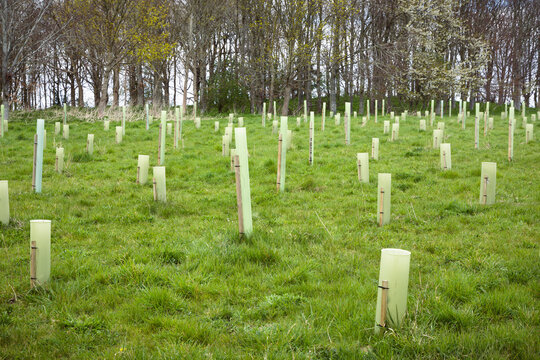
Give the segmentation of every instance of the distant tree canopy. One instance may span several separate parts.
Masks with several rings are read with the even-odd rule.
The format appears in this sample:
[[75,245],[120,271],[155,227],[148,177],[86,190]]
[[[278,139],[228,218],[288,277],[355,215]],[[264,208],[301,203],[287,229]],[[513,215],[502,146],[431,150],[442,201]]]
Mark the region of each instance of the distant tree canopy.
[[488,59],[487,43],[482,40],[479,35],[470,35],[463,31],[464,23],[457,15],[457,8],[453,1],[447,0],[432,1],[416,0],[409,0],[400,2],[400,10],[405,18],[403,36],[400,44],[406,44],[399,48],[402,59],[410,59],[396,73],[400,74],[397,90],[411,99],[418,99],[425,101],[432,99],[447,99],[453,93],[466,93],[469,88],[477,89],[484,84],[484,75]]
[[523,100],[538,106],[540,79],[539,63],[540,51],[540,2],[533,0],[478,0],[468,1],[446,0],[78,0],[0,0],[1,62],[0,68],[2,99],[11,109],[59,105],[66,102],[73,106],[86,106],[85,99],[93,98],[93,103],[102,114],[106,106],[119,106],[122,99],[134,106],[152,103],[154,108],[198,102],[201,112],[261,111],[263,102],[269,102],[268,110],[273,111],[273,101],[277,99],[282,115],[300,111],[303,101],[307,100],[310,107],[320,111],[323,100],[329,102],[329,109],[336,111],[337,102],[354,99],[358,111],[363,112],[366,99],[397,97],[407,105],[425,105],[431,99],[451,100],[457,97],[477,101],[503,102],[513,99],[517,105]]

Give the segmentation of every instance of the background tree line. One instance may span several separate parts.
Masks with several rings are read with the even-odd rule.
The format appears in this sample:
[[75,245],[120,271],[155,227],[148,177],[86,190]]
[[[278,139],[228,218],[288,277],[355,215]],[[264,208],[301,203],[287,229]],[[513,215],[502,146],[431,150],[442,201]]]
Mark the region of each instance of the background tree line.
[[269,104],[268,111],[273,111],[273,101],[278,100],[278,112],[285,115],[299,110],[306,99],[310,108],[320,111],[324,100],[334,112],[339,101],[353,101],[356,110],[363,113],[366,99],[395,97],[406,106],[425,106],[430,99],[451,100],[456,98],[503,103],[512,99],[518,106],[522,100],[538,107],[540,79],[540,2],[535,0],[325,0],[0,0],[1,64],[0,68],[2,101],[12,109],[46,107],[67,103],[71,106],[95,105],[101,115],[107,106],[119,106],[122,98],[131,106],[141,106],[148,102],[156,109],[166,106],[197,103],[201,112],[260,112],[264,101]]

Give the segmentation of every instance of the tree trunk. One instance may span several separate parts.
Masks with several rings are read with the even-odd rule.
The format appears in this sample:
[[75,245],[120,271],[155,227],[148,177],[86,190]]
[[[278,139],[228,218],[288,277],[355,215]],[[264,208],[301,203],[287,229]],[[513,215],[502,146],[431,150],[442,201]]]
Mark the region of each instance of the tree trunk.
[[47,75],[43,69],[44,76],[43,87],[43,92],[44,108],[47,108]]
[[200,79],[200,108],[201,114],[204,114],[207,110],[208,105],[207,102],[207,89],[206,68],[206,64],[200,67],[199,77]]
[[76,92],[75,71],[74,60],[72,57],[70,60],[70,68],[68,72],[68,76],[70,84],[70,105],[75,107],[76,103]]
[[137,69],[135,64],[130,64],[128,67],[129,89],[129,103],[132,107],[136,105],[137,105],[138,88],[137,79]]
[[81,63],[79,58],[77,61],[77,65],[75,73],[75,77],[77,85],[78,97],[77,102],[77,106],[81,108],[84,107],[84,94],[82,78],[81,73]]
[[112,107],[118,107],[119,105],[119,99],[120,83],[119,76],[120,70],[119,66],[118,66],[114,68],[113,75],[113,100]]
[[257,96],[256,87],[254,81],[251,81],[250,86],[250,113],[252,114],[257,112]]
[[194,67],[193,70],[193,104],[194,104],[193,108],[193,112],[192,116],[195,117],[196,117],[196,108],[195,104],[199,103],[198,102],[198,90],[199,92],[198,86],[199,78],[198,71],[198,67]]
[[177,58],[178,57],[174,56],[173,67],[173,106],[176,107],[177,105],[176,96],[177,98],[177,84],[176,80],[177,76]]
[[338,77],[338,68],[337,59],[339,55],[339,37],[340,29],[338,19],[335,19],[336,23],[334,25],[334,34],[332,40],[332,53],[333,55],[331,60],[330,78],[330,100],[329,98],[330,106],[330,110],[336,113],[337,111],[337,107]]
[[506,82],[505,75],[505,68],[503,67],[498,78],[498,103],[501,104],[505,102],[505,91],[504,93],[505,85],[505,80]]
[[92,84],[94,99],[94,106],[97,107],[99,106],[101,99],[101,90],[103,78],[103,67],[96,65],[92,65],[91,68],[91,76]]
[[26,62],[22,66],[22,71],[20,76],[20,80],[19,82],[21,85],[22,104],[24,109],[28,109],[30,108],[29,99],[29,92],[28,85],[29,81],[27,81],[28,77],[27,70]]
[[491,88],[492,81],[493,77],[493,68],[494,66],[493,61],[489,61],[487,66],[486,79],[485,89],[486,95],[486,101],[492,101]]
[[182,108],[182,112],[184,113],[186,112],[187,100],[188,80],[188,74],[189,76],[188,68],[187,59],[184,65],[184,80],[183,89]]
[[513,9],[512,34],[515,41],[512,54],[512,97],[514,101],[514,106],[516,110],[519,110],[521,106],[521,101],[522,82],[520,61],[522,54],[521,30],[522,25],[521,6],[519,1],[512,4],[515,8]]
[[[318,36],[319,40],[317,41],[316,50],[316,75],[317,97],[317,108],[319,113],[323,112],[322,111],[322,96],[321,85],[322,87],[321,80],[321,43],[320,36]],[[320,8],[319,17],[319,21],[322,21],[322,7]]]
[[110,78],[111,70],[109,66],[105,66],[103,75],[103,79],[101,87],[100,97],[98,109],[98,116],[101,117],[104,115],[105,109],[107,105],[108,99],[108,85]]
[[274,100],[274,87],[275,69],[273,61],[270,65],[271,65],[271,70],[270,68],[271,74],[270,84],[269,93],[269,99],[268,112],[273,114],[274,110],[273,104]]
[[330,106],[330,111],[336,113],[337,106],[336,101],[336,96],[337,76],[337,71],[334,69],[335,65],[333,65],[330,74],[330,100],[329,98]]
[[[538,109],[540,105],[540,66],[538,62],[536,62],[536,88],[534,92],[535,93],[534,100],[534,107]],[[536,58],[540,60],[540,46],[538,46],[538,53]],[[536,119],[537,121],[540,120],[540,119]]]
[[142,70],[142,66],[143,65],[139,64],[136,66],[137,86],[137,105],[142,107],[145,103],[144,94],[144,83]]
[[282,107],[281,116],[287,116],[288,114],[288,110],[291,94],[291,86],[289,82],[288,81],[286,87],[285,85],[284,94],[283,105]]
[[[1,69],[1,81],[2,103],[4,106],[4,119],[9,119],[9,114],[8,91],[9,84],[8,73],[8,61],[7,56],[2,56]],[[7,36],[7,28],[6,30],[7,21],[1,21],[2,31],[2,54],[8,54],[9,47]],[[4,1],[3,5],[5,5],[6,5]],[[3,7],[7,9],[8,8],[4,6]]]
[[163,101],[163,105],[164,105],[166,109],[169,108],[170,104],[170,78],[169,65],[167,61],[163,61],[162,66],[162,73],[163,93],[164,97]]
[[154,71],[153,82],[153,95],[152,104],[154,112],[154,113],[159,114],[157,113],[161,110],[162,90],[162,83],[160,79],[160,75],[158,71]]

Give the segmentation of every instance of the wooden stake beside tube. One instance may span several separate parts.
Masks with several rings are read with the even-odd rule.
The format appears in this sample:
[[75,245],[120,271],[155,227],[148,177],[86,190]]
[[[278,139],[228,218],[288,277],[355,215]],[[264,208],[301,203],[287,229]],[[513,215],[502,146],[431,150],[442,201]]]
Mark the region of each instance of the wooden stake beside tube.
[[64,164],[64,148],[58,147],[60,148],[56,148],[55,161],[55,171],[59,173],[61,173],[63,172]]
[[528,143],[533,140],[533,135],[534,135],[533,131],[534,129],[534,125],[532,124],[526,124],[526,143]]
[[489,178],[490,177],[486,176],[484,178],[484,186],[483,203],[486,204],[487,204],[487,196],[488,198],[487,191]]
[[444,150],[442,150],[443,162],[443,169],[446,170],[447,168],[446,155],[446,151]]
[[513,149],[515,122],[515,108],[512,106],[510,106],[509,111],[509,127],[508,148],[508,161],[512,161],[513,159]]
[[496,182],[496,163],[492,162],[482,162],[481,173],[480,196],[479,202],[484,205],[495,204]]
[[357,153],[357,159],[358,177],[359,181],[363,183],[369,183],[369,154],[367,153]]
[[410,252],[402,249],[382,249],[377,294],[377,303],[376,307],[374,332],[377,334],[381,333],[381,329],[391,328],[396,329],[400,326],[407,312],[407,299],[410,262]]
[[252,215],[251,200],[249,176],[249,167],[247,145],[246,129],[242,127],[235,129],[236,150],[239,166],[239,168],[235,167],[235,176],[237,171],[239,171],[240,190],[236,189],[241,193],[241,205],[243,229],[243,236],[249,237],[253,233]]
[[372,153],[371,155],[372,159],[377,160],[378,160],[379,156],[379,138],[372,138]]
[[378,225],[381,226],[390,223],[391,192],[391,173],[379,173],[378,176],[378,215]]
[[451,144],[449,143],[444,143],[440,144],[440,167],[444,170],[452,169],[451,168]]
[[30,223],[30,276],[31,286],[46,286],[50,279],[51,259],[50,255],[51,249],[51,220],[31,220]]
[[387,306],[388,286],[388,282],[387,280],[383,280],[381,286],[378,287],[380,287],[382,291],[381,300],[380,319],[379,326],[384,328],[385,326],[386,328],[386,316]]
[[380,196],[379,215],[379,226],[382,226],[383,224],[384,206],[384,190],[385,189],[381,188],[380,192]]
[[[244,236],[244,224],[243,211],[242,194],[241,183],[240,164],[239,155],[235,155],[234,158],[235,175],[237,200],[239,232],[240,236]],[[280,136],[281,139],[281,133]],[[279,182],[279,176],[278,179]]]
[[166,201],[166,179],[165,166],[154,166],[153,169],[153,179],[154,197],[155,201],[159,201],[165,203]]
[[36,285],[36,279],[37,281],[36,274],[36,268],[37,270],[36,261],[36,256],[37,248],[36,241],[31,241],[31,252],[30,273],[30,285],[33,289]]
[[235,155],[236,157],[236,149],[230,149],[230,171],[233,172],[235,171],[234,160]]

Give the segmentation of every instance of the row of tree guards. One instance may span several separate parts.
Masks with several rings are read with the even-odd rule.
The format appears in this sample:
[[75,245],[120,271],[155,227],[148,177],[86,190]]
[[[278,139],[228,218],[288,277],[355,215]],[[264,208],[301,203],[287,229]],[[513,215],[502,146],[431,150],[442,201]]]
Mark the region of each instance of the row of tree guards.
[[[381,258],[375,324],[375,331],[391,326],[398,326],[406,312],[410,252],[399,249],[382,249]],[[253,231],[246,129],[242,117],[238,118],[238,127],[234,128],[234,115],[230,114],[222,139],[222,156],[230,156],[231,168],[235,177],[240,236],[250,236]],[[50,278],[51,220],[30,220],[30,278],[32,287],[46,285]],[[173,124],[167,123],[167,112],[162,110],[158,139],[158,166],[153,166],[153,197],[155,201],[166,202],[165,149],[166,138],[164,129],[171,136]],[[288,117],[282,116],[279,123],[278,144],[278,161],[276,187],[279,192],[285,192],[287,151],[292,143],[292,131],[288,129]],[[46,143],[45,121],[38,118],[34,143],[32,186],[34,191],[40,194],[42,187],[43,153]],[[377,222],[380,227],[389,223],[391,218],[391,173],[379,173],[377,191]],[[496,171],[496,162],[482,162],[479,203],[488,205],[495,203]],[[445,122],[439,122],[433,132],[433,148],[440,150],[440,166],[443,171],[451,169],[451,145],[444,142]],[[0,223],[7,225],[10,219],[8,181],[3,179],[0,183]],[[485,112],[480,112],[477,103],[475,121],[475,148],[479,148],[479,121],[484,118],[484,137],[493,127],[493,118],[489,116],[489,103]],[[147,184],[150,164],[150,155],[138,155],[136,184]],[[357,153],[358,182],[369,183],[369,153]],[[513,159],[513,135],[516,123],[514,107],[512,105],[501,114],[503,119],[509,118],[509,160]],[[315,113],[309,112],[309,165],[314,164]],[[346,102],[344,118],[345,145],[351,145],[351,105]],[[174,147],[178,147],[178,143],[182,138],[182,110],[175,108]],[[394,121],[390,141],[396,141],[399,137],[399,124],[407,119],[407,111],[398,116],[391,112],[390,119]],[[56,147],[55,171],[62,173],[64,166],[64,148]],[[123,108],[121,126],[116,127],[115,141],[120,144],[125,134],[126,112]],[[469,112],[465,112],[466,104],[460,103],[458,119],[464,129]],[[379,160],[379,138],[372,138],[371,159]],[[533,140],[533,124],[529,124],[524,116],[523,125],[526,130],[526,142]],[[69,139],[69,125],[67,121],[67,108],[64,107],[63,139]],[[86,153],[93,155],[94,134],[87,134]],[[272,114],[265,114],[266,103],[263,108],[262,126],[266,126],[266,118],[272,119]],[[419,119],[419,131],[426,131],[426,119]],[[153,120],[146,106],[146,129]],[[384,120],[383,133],[388,134],[390,126],[390,121]],[[278,120],[272,120],[272,133],[277,132]],[[55,135],[59,135],[61,123],[55,122]],[[199,129],[201,122],[200,118],[194,118],[194,126]],[[341,118],[339,114],[331,114],[339,126]],[[429,115],[431,127],[434,117],[432,100],[432,109]],[[325,128],[325,111],[322,116],[321,131]],[[369,113],[361,120],[364,126],[369,119]],[[230,148],[234,129],[235,149]],[[307,122],[307,108],[305,104],[304,109],[304,122]],[[104,129],[109,130],[109,120],[104,120]],[[214,123],[214,132],[219,131],[219,121]],[[375,123],[377,120],[377,101],[375,101]],[[7,123],[2,122],[2,131],[7,130]],[[297,126],[302,125],[300,116],[297,120]],[[535,122],[537,117],[533,114],[530,119]]]
[[[37,132],[34,143],[33,189],[37,192],[41,192],[41,178],[43,158],[43,150],[46,133],[43,127],[44,120],[40,119],[37,126]],[[278,172],[277,189],[283,191],[285,190],[286,150],[290,143],[292,136],[290,130],[287,130],[287,117],[282,117],[278,154],[278,160],[279,168]],[[451,169],[451,159],[450,144],[440,144],[443,138],[444,122],[438,122],[438,128],[433,131],[433,148],[441,148],[441,169]],[[162,130],[166,122],[166,112],[163,111],[160,127],[158,151],[158,162],[161,166],[164,162],[165,152],[165,134]],[[509,114],[509,161],[513,156],[513,130],[515,126],[515,118],[512,105]],[[313,165],[314,137],[314,113],[310,112],[309,162]],[[223,140],[223,151],[224,155],[228,154],[228,146],[232,140],[232,121],[227,128]],[[56,158],[55,167],[57,172],[63,172],[63,148],[58,148]],[[120,143],[125,132],[125,121],[122,126],[116,128],[116,142]],[[367,176],[362,175],[361,169],[366,157],[358,157],[359,179],[363,181],[368,181]],[[391,140],[397,140],[399,127],[399,116],[395,118]],[[526,124],[526,143],[533,139],[533,124]],[[92,155],[94,134],[88,134],[86,151]],[[378,159],[378,139],[373,138],[372,143],[372,158]],[[350,125],[346,125],[346,143],[350,143]],[[478,148],[478,126],[475,125],[475,148]],[[64,129],[64,138],[68,138],[69,125],[65,124]],[[178,111],[176,111],[177,125],[175,129],[181,129],[182,121],[178,121]],[[466,114],[460,113],[457,120],[465,122]],[[420,130],[425,129],[425,120],[420,120]],[[474,121],[478,124],[478,119],[484,114],[480,112]],[[345,114],[346,123],[350,117],[349,110]],[[486,125],[484,134],[493,126]],[[55,123],[55,133],[57,133],[59,123]],[[364,171],[368,170],[368,165],[364,164]],[[175,144],[176,146],[178,137],[175,134]],[[485,124],[492,124],[492,118]],[[350,109],[348,102],[345,109]],[[406,112],[401,118],[406,119]],[[385,121],[385,131],[387,128],[387,121]],[[287,144],[284,150],[283,143]],[[532,120],[536,120],[533,114]],[[395,115],[391,113],[391,118]],[[288,134],[284,138],[283,134]]]
[[[292,136],[291,131],[287,129],[287,117],[282,117],[279,140],[278,157],[279,171],[278,169],[277,190],[285,191],[286,151],[290,144]],[[46,132],[43,128],[43,120],[40,119],[35,137],[34,147],[33,187],[37,193],[41,191],[41,177],[43,158],[43,150]],[[441,144],[444,135],[444,122],[439,122],[433,133],[433,148],[440,148],[441,168],[445,170],[451,169],[451,157],[450,144]],[[165,134],[162,130],[166,120],[166,113],[163,112],[160,127],[158,150],[158,162],[161,166],[164,162],[165,151]],[[368,172],[369,166],[366,160],[366,156],[358,154],[359,181],[364,182],[369,182],[368,176],[364,175]],[[310,121],[309,163],[313,165],[314,137],[314,115],[311,111]],[[232,140],[232,121],[226,129],[223,142],[224,150],[224,155],[228,153],[228,145]],[[63,169],[63,148],[57,148],[55,170],[61,173]],[[94,135],[88,133],[86,151],[92,156]],[[373,138],[372,143],[372,159],[378,159],[378,138]],[[526,142],[533,140],[533,124],[524,124],[531,126],[526,126]],[[125,122],[123,126],[116,127],[116,142],[120,143],[124,132]],[[399,117],[395,117],[394,129],[391,140],[397,139]],[[514,130],[512,124],[516,124],[512,106],[510,112],[510,130]],[[509,160],[513,155],[512,143],[513,137],[511,133],[509,145]],[[475,131],[475,148],[478,148],[478,131]],[[424,127],[425,120],[420,120],[420,129]],[[350,135],[346,135],[346,144],[350,139]],[[344,118],[350,118],[347,111]],[[401,118],[405,118],[407,114],[403,114]],[[158,199],[166,199],[161,195]],[[70,125],[64,125],[65,128]],[[287,134],[284,138],[283,134]],[[286,146],[283,148],[284,142]]]

